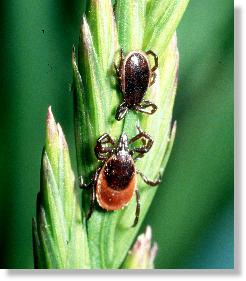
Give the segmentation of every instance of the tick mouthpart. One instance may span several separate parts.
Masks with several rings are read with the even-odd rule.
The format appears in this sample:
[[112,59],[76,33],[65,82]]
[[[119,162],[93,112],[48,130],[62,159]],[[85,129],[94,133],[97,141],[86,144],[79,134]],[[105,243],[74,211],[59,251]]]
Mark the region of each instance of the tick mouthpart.
[[117,152],[124,151],[128,151],[128,138],[126,133],[124,132],[123,132],[120,137],[118,145]]

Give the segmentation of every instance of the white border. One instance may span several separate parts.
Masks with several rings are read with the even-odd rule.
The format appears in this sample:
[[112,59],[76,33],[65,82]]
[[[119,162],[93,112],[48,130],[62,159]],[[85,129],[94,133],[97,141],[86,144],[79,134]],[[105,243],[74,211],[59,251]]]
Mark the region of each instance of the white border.
[[[78,279],[82,281],[89,279],[106,280],[125,279],[129,280],[139,278],[139,280],[148,279],[153,277],[158,279],[167,280],[178,280],[181,278],[186,280],[201,279],[210,280],[241,279],[246,277],[244,268],[246,267],[244,256],[245,250],[245,245],[242,238],[246,236],[245,225],[242,220],[246,208],[242,202],[245,198],[246,178],[246,174],[243,170],[245,167],[246,151],[242,144],[246,144],[246,91],[245,82],[246,78],[244,69],[245,65],[245,56],[242,50],[246,51],[245,36],[246,29],[245,22],[245,10],[246,0],[235,0],[235,88],[235,175],[235,270],[163,270],[126,272],[128,271],[96,271],[92,272],[88,271],[38,270],[0,270],[0,280],[18,280],[41,279],[45,278],[46,281],[57,279],[64,279],[69,278]],[[193,1],[207,1],[205,0],[190,0]]]

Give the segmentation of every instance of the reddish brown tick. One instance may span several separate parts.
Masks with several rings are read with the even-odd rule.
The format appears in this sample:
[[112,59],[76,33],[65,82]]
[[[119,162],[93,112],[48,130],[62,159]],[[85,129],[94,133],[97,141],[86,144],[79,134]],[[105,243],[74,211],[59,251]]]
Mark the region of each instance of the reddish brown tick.
[[[87,217],[89,219],[94,209],[96,199],[100,207],[108,211],[112,211],[120,209],[126,206],[130,201],[135,193],[136,195],[137,203],[134,223],[133,226],[137,224],[140,212],[140,196],[137,187],[137,173],[141,176],[145,183],[151,186],[159,185],[160,181],[160,176],[154,182],[145,177],[141,172],[136,169],[134,161],[142,157],[149,151],[153,144],[153,140],[149,135],[142,131],[137,126],[139,133],[129,141],[127,136],[124,132],[119,139],[118,143],[116,144],[109,134],[103,134],[97,141],[95,148],[95,153],[98,159],[103,161],[103,163],[96,171],[91,182],[87,186],[81,182],[81,188],[91,190],[91,199],[90,208]],[[136,142],[137,140],[141,140],[142,144],[140,147],[129,148],[129,144]]]

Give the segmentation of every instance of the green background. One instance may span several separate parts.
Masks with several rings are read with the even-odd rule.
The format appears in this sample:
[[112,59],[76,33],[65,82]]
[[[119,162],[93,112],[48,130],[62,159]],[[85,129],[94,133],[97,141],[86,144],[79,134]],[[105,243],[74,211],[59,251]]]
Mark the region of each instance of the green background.
[[[148,224],[153,227],[154,240],[158,242],[159,250],[156,260],[156,268],[234,268],[233,207],[233,78],[233,0],[191,0],[187,10],[178,29],[178,42],[180,53],[180,62],[179,81],[174,116],[178,123],[178,128],[174,148],[163,180],[142,228]],[[66,134],[75,170],[75,155],[73,133],[72,98],[69,90],[71,81],[71,46],[78,41],[80,18],[83,8],[83,0],[39,1],[24,0],[20,1],[4,1],[0,2],[1,65],[0,96],[0,216],[0,268],[33,268],[31,228],[31,219],[35,214],[35,205],[36,195],[39,189],[39,175],[41,151],[44,142],[45,126],[45,117],[48,105],[52,105],[56,120],[60,122]]]

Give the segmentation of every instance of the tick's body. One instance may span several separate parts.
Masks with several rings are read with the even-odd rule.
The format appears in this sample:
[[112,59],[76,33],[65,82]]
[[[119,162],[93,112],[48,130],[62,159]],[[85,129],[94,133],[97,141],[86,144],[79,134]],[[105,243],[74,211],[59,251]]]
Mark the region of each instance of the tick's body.
[[118,153],[115,155],[111,156],[101,169],[97,182],[96,189],[96,194],[97,200],[100,206],[104,209],[111,211],[120,209],[127,205],[132,198],[135,192],[137,181],[135,165],[131,156],[127,153],[122,154]]
[[124,96],[125,101],[130,108],[140,103],[142,100],[148,88],[150,81],[150,66],[145,54],[140,52],[130,52],[125,58],[122,62],[120,69],[121,76],[120,85],[121,90]]
[[[118,107],[116,114],[116,119],[121,120],[125,115],[129,109],[135,110],[149,114],[153,114],[156,110],[157,106],[150,102],[143,99],[148,87],[152,85],[155,81],[156,74],[155,71],[158,66],[158,57],[151,51],[146,52],[138,51],[132,51],[125,57],[121,50],[121,59],[120,63],[119,68],[115,67],[118,75],[120,87],[121,92],[123,93],[124,99],[123,103]],[[155,65],[151,68],[147,55],[151,54],[155,60]]]
[[[137,200],[136,217],[134,222],[134,226],[137,224],[140,210],[140,199],[137,187],[137,174],[139,174],[146,183],[152,186],[157,185],[160,181],[159,177],[156,181],[148,180],[142,173],[136,170],[134,160],[143,157],[144,153],[148,152],[151,147],[152,147],[153,141],[150,136],[143,132],[139,128],[139,134],[137,135],[129,141],[126,134],[122,134],[117,145],[116,145],[111,137],[107,134],[102,135],[98,140],[95,148],[95,152],[98,159],[104,161],[103,166],[97,168],[92,181],[89,185],[85,185],[82,183],[81,187],[87,189],[92,188],[90,210],[88,214],[88,218],[90,217],[94,209],[95,200],[97,200],[98,204],[104,209],[108,211],[112,211],[120,209],[126,206],[131,200],[135,192]],[[141,140],[143,145],[141,147],[129,149],[128,145],[138,140]],[[109,146],[110,143],[113,146]]]

